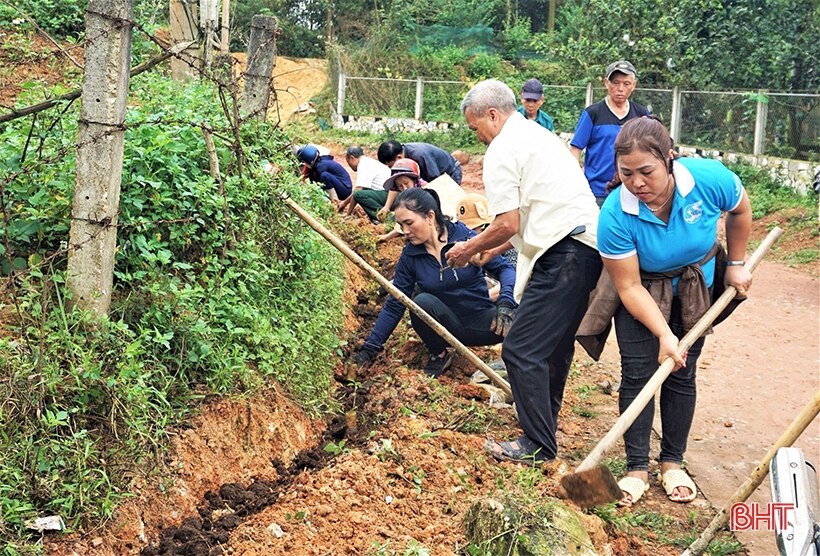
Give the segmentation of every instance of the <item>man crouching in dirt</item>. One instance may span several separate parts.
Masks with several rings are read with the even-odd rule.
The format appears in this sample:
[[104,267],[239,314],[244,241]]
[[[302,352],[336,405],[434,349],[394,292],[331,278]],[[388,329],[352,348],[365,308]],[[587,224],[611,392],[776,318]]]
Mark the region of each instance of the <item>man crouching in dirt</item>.
[[502,357],[507,369],[523,435],[512,441],[498,442],[489,439],[484,448],[497,459],[529,463],[553,460],[557,454],[556,421],[561,406],[564,388],[574,353],[574,336],[587,307],[589,293],[595,287],[602,265],[596,246],[598,208],[576,160],[558,137],[517,112],[515,95],[508,86],[497,80],[486,80],[477,84],[467,93],[461,105],[467,124],[488,147],[484,158],[483,181],[494,219],[487,229],[473,238],[456,244],[447,254],[448,262],[455,267],[462,267],[472,260],[477,263],[514,247],[519,253],[517,268],[515,296],[520,305],[503,345]]

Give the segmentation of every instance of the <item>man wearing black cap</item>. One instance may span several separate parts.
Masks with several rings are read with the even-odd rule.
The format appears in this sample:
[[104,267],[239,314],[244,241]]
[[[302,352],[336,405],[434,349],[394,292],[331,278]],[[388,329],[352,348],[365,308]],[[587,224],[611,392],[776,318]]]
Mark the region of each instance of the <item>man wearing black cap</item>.
[[629,100],[637,82],[636,70],[630,62],[621,60],[607,66],[604,83],[608,93],[604,100],[587,107],[580,116],[570,147],[571,152],[580,161],[581,152],[586,150],[584,161],[584,173],[600,208],[606,197],[606,186],[612,180],[615,173],[614,156],[614,143],[622,125],[628,120],[650,114],[645,107]]
[[529,120],[533,120],[538,124],[547,129],[553,132],[554,128],[553,120],[547,113],[540,109],[544,102],[543,87],[539,79],[531,78],[523,85],[520,97],[522,104],[517,110]]

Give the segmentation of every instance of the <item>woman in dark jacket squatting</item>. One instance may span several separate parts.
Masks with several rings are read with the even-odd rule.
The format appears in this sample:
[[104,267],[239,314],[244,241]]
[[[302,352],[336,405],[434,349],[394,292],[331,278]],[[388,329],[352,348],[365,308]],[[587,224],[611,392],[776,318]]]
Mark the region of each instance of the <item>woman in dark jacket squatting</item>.
[[[407,241],[396,266],[393,283],[405,295],[411,296],[417,291],[413,300],[466,346],[494,345],[500,343],[511,325],[516,305],[513,299],[515,280],[515,269],[502,257],[494,257],[483,267],[499,279],[502,287],[496,304],[490,300],[483,269],[471,265],[456,269],[447,266],[445,254],[455,242],[467,240],[476,234],[460,222],[453,222],[442,214],[436,194],[427,189],[413,188],[401,192],[393,205],[396,221],[401,227]],[[354,356],[354,361],[361,366],[371,363],[402,318],[405,307],[391,295],[380,312],[373,330],[361,349]],[[431,376],[438,376],[449,367],[453,358],[445,341],[418,317],[411,313],[411,324],[426,346],[430,355],[423,372]]]

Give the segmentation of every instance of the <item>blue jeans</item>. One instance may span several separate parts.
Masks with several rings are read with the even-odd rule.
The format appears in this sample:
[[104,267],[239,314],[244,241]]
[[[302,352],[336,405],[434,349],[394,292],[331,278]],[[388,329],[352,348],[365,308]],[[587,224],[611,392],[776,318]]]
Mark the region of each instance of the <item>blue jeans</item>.
[[[701,336],[688,351],[686,366],[671,374],[661,386],[660,404],[662,433],[660,462],[682,463],[696,404],[696,367],[705,339]],[[626,410],[658,368],[659,341],[648,329],[621,306],[615,316],[615,329],[621,357],[622,377],[619,393],[619,407],[621,414]],[[654,417],[655,403],[654,396],[624,435],[628,471],[643,471],[648,469],[651,431]],[[682,329],[680,304],[677,296],[673,301],[669,324],[673,333],[680,338],[684,335]]]
[[596,250],[568,237],[560,241],[539,258],[524,292],[512,326],[503,344],[502,358],[506,366],[516,406],[520,425],[528,438],[540,446],[545,457],[552,460],[557,456],[556,426],[566,381],[574,354],[575,334],[588,305],[589,294],[596,285],[602,266],[601,258]]
[[[503,338],[490,330],[490,325],[496,313],[496,308],[489,308],[478,311],[467,319],[462,319],[438,298],[430,293],[421,292],[412,299],[463,344],[467,346],[477,346],[494,345],[502,342]],[[410,318],[412,326],[432,355],[438,355],[449,345],[446,341],[415,314],[411,312]]]

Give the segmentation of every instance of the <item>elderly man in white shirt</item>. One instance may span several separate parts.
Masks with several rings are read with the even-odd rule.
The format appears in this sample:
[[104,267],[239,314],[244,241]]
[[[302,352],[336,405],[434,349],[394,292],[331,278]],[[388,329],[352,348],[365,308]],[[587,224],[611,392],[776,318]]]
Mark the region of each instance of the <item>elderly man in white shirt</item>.
[[355,194],[358,191],[369,191],[378,192],[377,195],[383,195],[383,184],[391,175],[390,168],[377,160],[367,156],[365,156],[361,147],[353,146],[346,149],[346,161],[349,166],[356,174],[356,179],[354,189],[354,194],[344,201],[339,206],[339,212],[346,211],[347,214],[351,214],[357,204],[357,200]]
[[461,105],[467,124],[488,147],[484,159],[483,181],[494,220],[483,232],[467,241],[458,243],[447,253],[447,260],[453,267],[465,266],[470,261],[477,264],[512,247],[518,251],[515,297],[520,304],[503,345],[502,357],[506,365],[523,435],[514,440],[505,442],[488,441],[484,448],[497,459],[522,462],[552,461],[557,455],[556,422],[574,352],[575,333],[587,307],[589,293],[596,285],[602,266],[596,247],[598,209],[588,184],[575,159],[559,137],[516,112],[516,97],[508,86],[498,80],[486,80],[475,85],[466,95]]

